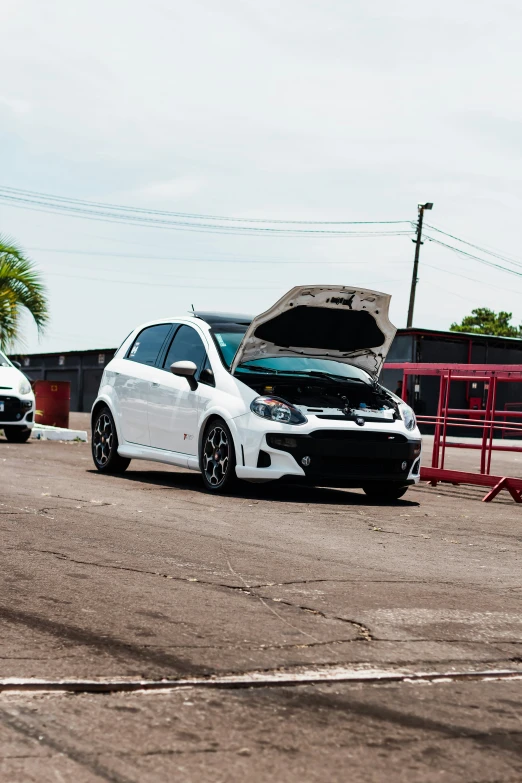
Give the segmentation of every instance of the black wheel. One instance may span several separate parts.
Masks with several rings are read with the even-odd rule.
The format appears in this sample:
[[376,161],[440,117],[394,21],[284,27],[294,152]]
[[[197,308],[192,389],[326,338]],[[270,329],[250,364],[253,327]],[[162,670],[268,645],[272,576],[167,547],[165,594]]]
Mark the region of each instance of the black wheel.
[[378,501],[390,501],[397,500],[405,494],[409,487],[402,484],[391,482],[385,482],[377,483],[363,486],[363,489],[366,495],[373,500]]
[[6,439],[10,442],[15,443],[24,443],[28,441],[31,435],[31,429],[27,428],[17,427],[10,427],[8,426],[3,428]]
[[125,471],[129,465],[131,460],[120,456],[117,451],[118,447],[118,442],[115,424],[111,413],[108,407],[103,407],[98,413],[93,423],[92,434],[92,454],[94,463],[96,467],[100,472],[109,473],[121,473]]
[[201,468],[204,485],[207,490],[214,493],[222,493],[230,490],[237,479],[235,471],[236,464],[235,451],[232,436],[228,427],[222,419],[215,419],[206,428],[202,443]]

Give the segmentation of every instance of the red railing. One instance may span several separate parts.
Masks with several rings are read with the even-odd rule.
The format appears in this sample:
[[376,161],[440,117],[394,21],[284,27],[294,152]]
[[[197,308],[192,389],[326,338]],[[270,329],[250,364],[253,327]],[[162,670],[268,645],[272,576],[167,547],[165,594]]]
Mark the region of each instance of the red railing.
[[[489,502],[503,489],[507,489],[517,503],[522,503],[522,477],[491,475],[491,464],[493,451],[512,452],[522,452],[522,446],[513,445],[509,446],[494,443],[495,432],[518,434],[522,437],[522,420],[522,411],[506,410],[497,410],[498,383],[522,383],[522,365],[487,365],[408,363],[391,363],[385,365],[385,369],[403,371],[402,397],[407,400],[408,380],[410,376],[440,376],[439,400],[436,415],[417,415],[419,423],[434,426],[434,437],[431,467],[421,467],[421,479],[428,481],[435,486],[440,480],[455,484],[466,483],[492,487],[483,500]],[[485,409],[449,408],[451,384],[457,381],[469,383],[485,382],[487,390]],[[457,471],[445,469],[446,448],[464,448],[480,450],[480,468],[478,472]],[[448,427],[479,430],[480,441],[475,444],[448,440]]]

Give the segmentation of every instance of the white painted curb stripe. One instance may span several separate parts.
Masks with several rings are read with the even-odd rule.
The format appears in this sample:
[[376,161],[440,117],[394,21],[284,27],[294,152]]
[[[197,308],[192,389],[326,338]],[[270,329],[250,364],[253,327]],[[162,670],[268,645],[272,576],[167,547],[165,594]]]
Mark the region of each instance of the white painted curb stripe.
[[208,688],[241,688],[287,686],[314,684],[349,683],[362,684],[431,682],[432,683],[462,680],[491,681],[506,679],[522,680],[522,669],[492,670],[472,670],[441,672],[413,672],[382,670],[358,670],[337,668],[326,672],[315,669],[293,673],[285,672],[266,673],[257,672],[234,675],[225,675],[220,677],[153,680],[106,679],[92,680],[51,680],[31,678],[0,678],[0,692],[9,691],[62,691],[85,692],[116,692],[150,690],[172,690],[189,687]]

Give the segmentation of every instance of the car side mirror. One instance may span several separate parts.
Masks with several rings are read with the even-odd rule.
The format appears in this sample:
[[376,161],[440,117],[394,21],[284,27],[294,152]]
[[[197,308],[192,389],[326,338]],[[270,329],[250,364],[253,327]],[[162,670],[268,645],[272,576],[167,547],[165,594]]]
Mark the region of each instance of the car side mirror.
[[197,371],[197,367],[195,363],[191,361],[179,361],[173,363],[170,367],[170,371],[175,375],[181,377],[185,377],[192,391],[195,391],[198,387],[198,383],[194,376]]
[[22,366],[20,362],[13,360],[12,361],[13,366],[20,370],[22,369]]

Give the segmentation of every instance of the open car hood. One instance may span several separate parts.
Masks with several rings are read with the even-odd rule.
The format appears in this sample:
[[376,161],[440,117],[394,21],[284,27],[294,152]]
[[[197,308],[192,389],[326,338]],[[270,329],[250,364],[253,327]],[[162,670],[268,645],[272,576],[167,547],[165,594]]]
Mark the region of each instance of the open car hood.
[[254,318],[247,330],[231,365],[231,373],[244,362],[281,356],[288,357],[309,357],[334,360],[363,369],[375,378],[379,375],[396,331],[387,317],[391,295],[374,291],[338,285],[295,286],[268,310]]

